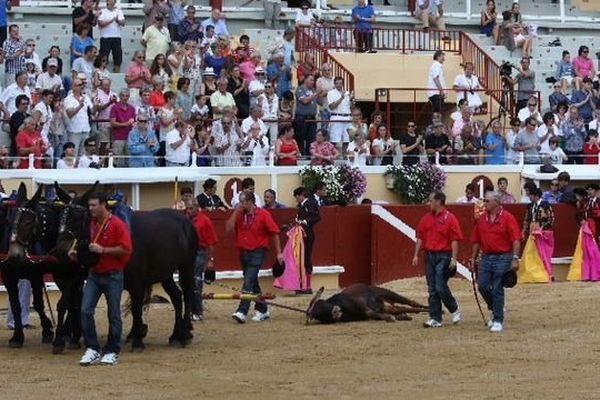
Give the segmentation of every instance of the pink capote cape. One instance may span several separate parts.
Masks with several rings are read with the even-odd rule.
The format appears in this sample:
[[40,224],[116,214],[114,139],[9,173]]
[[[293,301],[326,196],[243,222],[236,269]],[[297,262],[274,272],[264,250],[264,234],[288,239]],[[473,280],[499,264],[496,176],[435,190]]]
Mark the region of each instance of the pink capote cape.
[[303,228],[299,225],[294,225],[287,233],[288,240],[283,250],[283,254],[285,265],[285,269],[283,275],[274,280],[274,287],[288,291],[292,291],[306,289],[310,288],[310,282],[304,266],[304,240],[305,234]]
[[518,274],[519,283],[546,283],[551,281],[552,277],[552,266],[551,261],[554,248],[554,238],[553,231],[548,230],[544,231],[540,229],[535,229],[530,235],[527,241],[523,254]]
[[580,230],[579,236],[572,262],[568,273],[567,280],[572,281],[576,281],[580,280],[585,281],[600,281],[600,250],[591,230],[587,222],[584,222]]

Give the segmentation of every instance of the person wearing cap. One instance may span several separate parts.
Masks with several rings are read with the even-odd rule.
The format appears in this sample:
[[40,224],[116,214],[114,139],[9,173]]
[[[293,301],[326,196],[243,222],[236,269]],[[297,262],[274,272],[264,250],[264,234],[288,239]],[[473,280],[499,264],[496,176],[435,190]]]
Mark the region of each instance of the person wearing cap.
[[197,43],[201,41],[204,35],[204,29],[199,19],[198,20],[195,16],[196,9],[193,5],[189,5],[186,9],[186,15],[184,19],[180,22],[178,32],[179,38],[182,43],[191,40]]
[[57,73],[58,65],[58,60],[54,58],[49,58],[46,63],[47,68],[46,72],[39,74],[36,80],[35,88],[37,91],[50,90],[56,93],[64,90],[62,79]]
[[250,106],[251,108],[258,104],[258,98],[265,93],[265,86],[266,78],[265,71],[262,66],[259,65],[256,69],[255,73],[255,77],[250,83],[248,89],[250,96]]
[[71,142],[66,142],[63,146],[63,152],[61,158],[56,165],[56,169],[72,169],[77,168],[77,159],[76,155],[75,144]]
[[224,16],[220,10],[216,8],[212,8],[211,16],[202,22],[202,29],[205,30],[208,25],[214,26],[216,35],[219,36],[229,37],[230,35],[227,28]]
[[[518,271],[521,247],[522,233],[514,216],[502,207],[501,201],[502,197],[500,193],[493,191],[487,191],[484,200],[485,212],[478,218],[471,236],[471,242],[473,243],[470,269],[478,268],[478,289],[492,314],[488,326],[491,332],[501,332],[504,327],[504,308],[505,302],[503,282],[504,275],[511,270]],[[475,265],[481,252],[481,261],[478,267]]]
[[157,153],[159,149],[159,143],[153,130],[150,118],[147,114],[137,114],[137,123],[135,126],[129,133],[127,141],[127,146],[128,154],[131,156],[128,161],[129,163],[129,167],[135,168],[148,167],[155,167],[155,162],[154,157]]
[[119,93],[119,102],[113,105],[110,112],[110,120],[112,131],[112,148],[113,154],[118,157],[114,160],[114,165],[120,167],[127,167],[127,160],[123,157],[126,155],[128,137],[131,130],[134,127],[136,119],[135,108],[129,104],[130,92],[128,88],[122,88]]
[[217,183],[214,179],[210,178],[203,183],[203,187],[204,191],[197,196],[196,199],[198,203],[200,208],[206,211],[223,210],[227,210],[227,207],[221,199],[216,193],[217,187]]
[[158,14],[155,18],[154,23],[146,28],[142,37],[141,43],[145,48],[145,54],[146,60],[154,60],[158,54],[167,54],[169,51],[172,39],[167,28],[164,25],[164,17]]

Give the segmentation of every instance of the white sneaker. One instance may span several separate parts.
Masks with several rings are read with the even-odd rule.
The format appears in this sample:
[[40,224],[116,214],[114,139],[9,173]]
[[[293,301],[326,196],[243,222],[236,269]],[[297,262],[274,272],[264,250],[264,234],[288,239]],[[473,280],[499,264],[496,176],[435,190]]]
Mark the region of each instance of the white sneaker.
[[456,311],[452,313],[452,322],[453,324],[457,324],[461,321],[462,317],[461,311],[458,307]]
[[201,314],[192,314],[192,318],[191,316],[192,321],[196,322],[204,320],[203,319],[203,315]]
[[503,324],[499,322],[493,322],[491,328],[490,326],[490,331],[495,333],[502,332],[503,330]]
[[101,358],[101,356],[99,352],[91,348],[87,348],[85,353],[80,360],[80,365],[83,366],[89,366],[94,364],[98,362]]
[[118,358],[119,360],[118,354],[114,353],[108,353],[104,354],[100,362],[103,365],[111,365],[109,366],[116,365],[118,362]]
[[270,318],[270,314],[268,311],[264,313],[262,313],[258,311],[256,311],[254,316],[252,318],[253,321],[258,322],[264,321],[269,319]]
[[240,312],[236,312],[232,314],[232,318],[238,322],[238,323],[243,324],[246,322],[246,315]]
[[423,326],[426,328],[437,328],[442,327],[442,323],[433,319],[431,319],[423,323]]

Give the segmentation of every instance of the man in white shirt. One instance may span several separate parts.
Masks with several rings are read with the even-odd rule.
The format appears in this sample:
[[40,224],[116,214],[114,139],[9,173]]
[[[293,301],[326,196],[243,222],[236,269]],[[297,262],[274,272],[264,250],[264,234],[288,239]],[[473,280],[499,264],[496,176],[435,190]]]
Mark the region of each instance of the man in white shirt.
[[417,0],[416,14],[417,18],[421,20],[424,30],[428,30],[431,26],[435,29],[444,31],[446,30],[445,23],[443,16],[444,12],[443,8],[444,0]]
[[268,132],[268,129],[265,123],[261,120],[262,114],[262,108],[260,105],[256,105],[251,108],[250,115],[242,121],[241,125],[241,129],[245,138],[250,132],[251,128],[254,123],[258,124],[260,128],[260,134],[265,136]]
[[122,61],[121,27],[125,26],[125,18],[121,9],[117,8],[115,5],[115,0],[106,0],[106,7],[102,9],[97,21],[100,31],[100,54],[104,55],[108,58],[109,54],[112,53],[114,66],[112,71],[119,74]]
[[536,133],[540,141],[540,147],[539,153],[545,155],[549,155],[552,151],[550,145],[550,139],[557,137],[562,136],[562,132],[555,123],[554,116],[553,112],[546,112],[543,117],[543,122],[538,128]]
[[537,109],[537,98],[533,96],[528,99],[526,107],[519,110],[517,117],[521,122],[521,126],[524,126],[525,122],[529,117],[533,117],[537,121],[538,125],[542,124],[543,120],[540,114]]
[[[340,148],[345,143],[346,145],[349,141],[349,136],[346,127],[351,118],[352,97],[350,92],[344,91],[344,80],[340,77],[336,77],[334,80],[334,89],[328,91],[326,102],[331,113],[329,128],[329,138],[330,142],[336,145]],[[335,122],[337,121],[346,121],[344,122]]]
[[148,63],[151,63],[158,54],[167,54],[171,43],[171,39],[169,31],[164,25],[164,17],[159,14],[155,18],[155,23],[146,29],[141,40],[141,44],[146,48],[145,53],[145,57]]
[[84,152],[79,159],[77,164],[77,168],[101,168],[100,157],[96,153],[96,141],[91,138],[87,138],[84,142]]
[[438,50],[434,52],[433,60],[434,60],[429,70],[428,79],[428,94],[429,100],[432,106],[432,112],[443,112],[444,100],[446,96],[445,90],[446,86],[443,69],[442,67],[445,60],[445,52]]
[[250,100],[250,108],[254,107],[258,101],[258,97],[265,92],[265,86],[266,76],[263,67],[259,65],[255,70],[255,78],[249,84],[248,89]]
[[255,182],[252,178],[248,177],[242,180],[242,186],[241,191],[234,194],[232,198],[231,203],[232,208],[236,208],[239,203],[239,197],[240,193],[244,192],[255,194],[255,205],[261,209],[263,205],[261,200],[259,195],[258,197],[255,193]]
[[53,156],[54,152],[53,147],[53,141],[49,140],[51,122],[53,117],[53,112],[50,106],[54,98],[54,92],[47,89],[41,93],[41,98],[33,109],[32,114],[37,124],[42,128],[40,133],[43,141],[46,146],[47,150],[46,154]]
[[50,90],[56,93],[60,91],[64,90],[62,79],[57,73],[58,65],[58,60],[54,58],[50,58],[47,62],[47,71],[40,74],[37,78],[35,87],[37,91]]
[[80,73],[85,75],[85,88],[87,93],[90,94],[93,92],[93,74],[94,68],[93,63],[97,55],[97,48],[94,46],[87,46],[84,51],[84,56],[76,59],[73,63],[72,69],[73,79],[75,80]]
[[17,107],[15,101],[18,95],[23,95],[27,96],[31,104],[31,93],[29,88],[27,85],[27,73],[24,71],[20,71],[16,76],[15,83],[10,84],[2,93],[0,96],[0,101],[4,106],[10,115],[17,111]]
[[193,145],[193,141],[192,138],[194,134],[193,128],[181,121],[175,122],[175,129],[167,133],[166,142],[166,153],[165,158],[167,167],[175,167],[188,166]]
[[77,151],[77,155],[82,155],[84,152],[84,141],[89,137],[91,129],[88,116],[88,112],[94,113],[96,108],[92,103],[89,97],[83,93],[83,83],[79,78],[73,81],[72,92],[65,98],[64,103],[65,112],[67,116],[67,141],[74,143]]
[[480,201],[474,196],[475,192],[475,185],[472,183],[470,183],[466,185],[465,190],[465,196],[459,197],[456,201],[456,203],[461,204],[476,204]]
[[265,166],[270,149],[268,140],[266,135],[262,132],[260,124],[257,121],[251,124],[249,133],[246,136],[241,146],[245,156],[251,156],[251,160],[246,160],[246,165],[255,166]]

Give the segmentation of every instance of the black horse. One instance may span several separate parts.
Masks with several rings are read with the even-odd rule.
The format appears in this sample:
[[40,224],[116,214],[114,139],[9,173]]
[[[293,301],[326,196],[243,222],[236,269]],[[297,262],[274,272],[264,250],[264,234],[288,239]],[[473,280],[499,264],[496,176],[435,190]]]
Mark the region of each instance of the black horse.
[[[127,339],[132,341],[132,351],[143,351],[144,347],[143,339],[147,333],[147,325],[143,323],[142,317],[144,304],[148,299],[153,284],[160,283],[170,298],[175,310],[175,324],[169,343],[175,346],[184,346],[192,340],[191,309],[193,298],[194,266],[197,247],[197,236],[193,224],[181,213],[167,208],[133,215],[131,222],[131,232],[133,247],[132,255],[125,270],[124,287],[130,294],[133,323]],[[59,231],[59,236],[54,254],[60,260],[67,261],[70,249],[76,249],[78,258],[82,263],[92,267],[97,261],[97,255],[88,251],[90,240],[90,216],[85,199],[75,199],[63,209]],[[64,202],[70,202],[70,197],[55,183],[57,197]],[[180,290],[172,276],[176,270],[179,274]],[[182,302],[182,289],[185,306]]]

